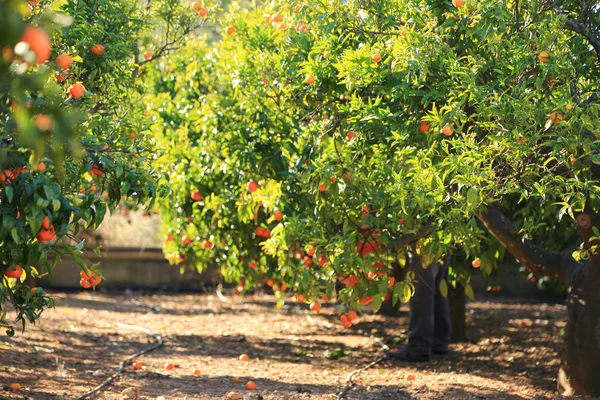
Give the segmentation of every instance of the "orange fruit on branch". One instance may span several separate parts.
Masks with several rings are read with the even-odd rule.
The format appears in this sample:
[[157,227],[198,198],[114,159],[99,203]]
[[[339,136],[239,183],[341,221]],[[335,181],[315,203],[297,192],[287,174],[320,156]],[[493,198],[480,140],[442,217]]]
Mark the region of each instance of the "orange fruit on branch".
[[18,279],[22,276],[23,272],[23,268],[19,265],[18,264],[13,267],[8,267],[10,268],[5,269],[4,273],[5,277]]
[[100,44],[96,44],[92,46],[91,50],[92,54],[97,55],[101,55],[103,54],[105,50],[103,45]]
[[23,35],[18,42],[23,42],[29,44],[29,49],[35,53],[37,63],[43,63],[47,61],[50,57],[51,53],[50,44],[50,40],[48,34],[43,30],[39,28],[29,25],[25,30]]
[[61,54],[56,58],[56,62],[59,67],[60,67],[64,70],[69,68],[72,64],[72,60],[70,56],[66,54]]

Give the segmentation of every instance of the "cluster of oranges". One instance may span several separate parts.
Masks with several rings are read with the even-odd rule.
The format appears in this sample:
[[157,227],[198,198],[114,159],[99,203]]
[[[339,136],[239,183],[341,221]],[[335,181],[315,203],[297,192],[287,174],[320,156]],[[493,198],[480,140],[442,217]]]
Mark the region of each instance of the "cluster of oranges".
[[11,170],[6,170],[0,171],[0,183],[4,183],[9,184],[11,183],[18,178],[21,173],[27,172],[27,169],[23,167],[18,167]]
[[81,271],[80,274],[80,286],[86,289],[97,286],[97,285],[101,283],[102,279],[101,275],[96,271],[90,270],[86,271]]

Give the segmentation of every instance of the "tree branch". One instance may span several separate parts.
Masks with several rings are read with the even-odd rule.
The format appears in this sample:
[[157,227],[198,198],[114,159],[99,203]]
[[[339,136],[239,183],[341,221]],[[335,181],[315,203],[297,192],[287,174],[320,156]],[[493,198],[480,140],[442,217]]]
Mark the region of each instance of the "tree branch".
[[577,33],[585,37],[589,43],[594,49],[600,61],[600,38],[596,37],[593,33],[586,30],[585,25],[569,19],[565,20],[565,27],[569,30]]
[[434,219],[430,218],[416,233],[405,235],[399,238],[392,240],[388,243],[388,248],[392,249],[397,251],[418,240],[422,238],[431,234],[434,226]]
[[507,249],[510,253],[514,256],[525,266],[538,277],[549,277],[558,278],[565,282],[567,281],[567,270],[562,261],[562,253],[546,250],[523,238],[516,227],[512,223],[501,211],[493,207],[488,207],[487,211],[476,213],[477,218],[483,223],[493,236],[497,238]]

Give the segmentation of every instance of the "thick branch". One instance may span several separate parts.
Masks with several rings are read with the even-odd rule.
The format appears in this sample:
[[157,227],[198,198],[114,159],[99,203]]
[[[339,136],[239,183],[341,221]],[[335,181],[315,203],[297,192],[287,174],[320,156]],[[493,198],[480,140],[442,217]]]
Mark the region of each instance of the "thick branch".
[[596,37],[593,33],[588,31],[582,23],[579,23],[569,19],[565,20],[565,26],[567,29],[577,33],[585,37],[589,43],[594,49],[600,61],[600,38]]
[[495,208],[489,207],[486,212],[480,212],[476,214],[478,218],[485,225],[492,235],[498,239],[507,249],[511,253],[525,266],[538,277],[556,277],[566,282],[567,278],[567,271],[562,262],[562,254],[558,252],[548,251],[523,238],[512,223],[502,212]]
[[434,223],[434,219],[429,219],[416,233],[405,235],[397,239],[391,240],[388,245],[388,248],[395,250],[399,250],[418,240],[427,236],[432,233]]

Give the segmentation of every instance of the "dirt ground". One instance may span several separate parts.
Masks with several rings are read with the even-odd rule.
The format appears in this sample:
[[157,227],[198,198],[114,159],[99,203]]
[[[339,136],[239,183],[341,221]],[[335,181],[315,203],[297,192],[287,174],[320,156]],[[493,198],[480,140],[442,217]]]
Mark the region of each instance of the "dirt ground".
[[[113,373],[122,359],[154,344],[146,334],[120,325],[127,324],[147,328],[165,339],[162,347],[137,359],[144,367],[137,371],[128,363],[123,374],[91,399],[137,398],[120,394],[137,390],[139,399],[223,399],[233,390],[249,399],[336,399],[350,372],[382,356],[382,349],[372,337],[381,337],[392,347],[398,347],[405,341],[406,313],[397,318],[366,314],[352,329],[344,330],[337,319],[333,305],[325,306],[318,316],[292,300],[282,309],[276,309],[272,296],[264,295],[226,297],[226,303],[214,295],[178,294],[130,295],[86,292],[78,294],[53,293],[58,306],[43,315],[41,324],[11,338],[0,336],[0,399],[74,399],[93,388]],[[363,372],[356,377],[356,383],[347,394],[347,399],[536,399],[559,398],[555,390],[566,310],[563,305],[495,301],[467,303],[470,342],[451,345],[451,355],[422,364],[385,362]],[[22,384],[23,390],[12,394],[5,387],[16,382]],[[245,386],[252,379],[258,388],[252,392],[246,391]],[[237,360],[242,352],[251,356],[249,363]],[[170,371],[164,368],[169,362],[180,366]],[[193,375],[197,368],[201,375]],[[152,310],[149,305],[161,308]]]

